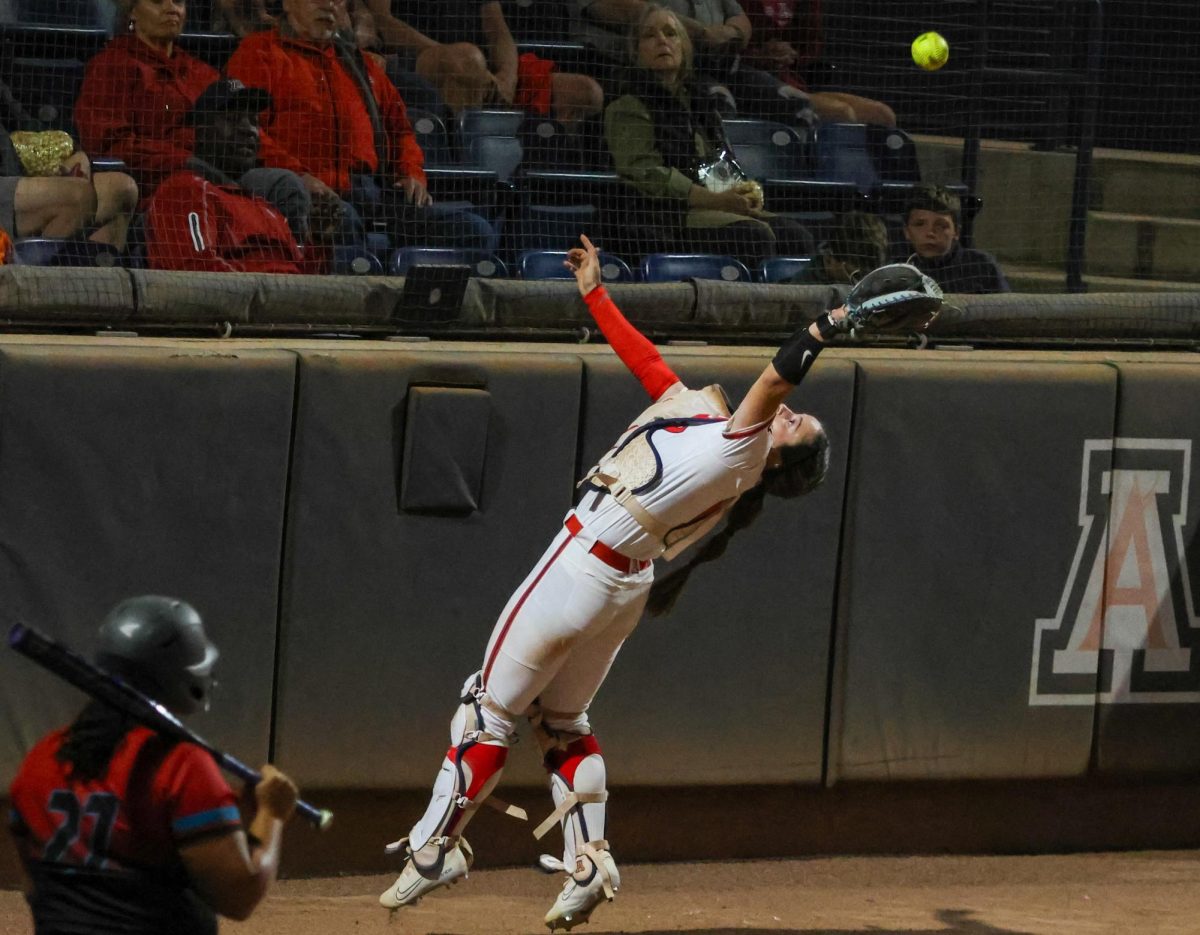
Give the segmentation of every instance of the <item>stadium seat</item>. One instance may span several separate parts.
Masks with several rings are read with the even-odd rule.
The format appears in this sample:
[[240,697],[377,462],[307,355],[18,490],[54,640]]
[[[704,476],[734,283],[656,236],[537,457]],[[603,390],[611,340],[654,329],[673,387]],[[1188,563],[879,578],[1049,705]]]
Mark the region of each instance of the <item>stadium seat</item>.
[[595,234],[597,227],[598,208],[593,204],[583,202],[570,204],[526,203],[521,206],[509,244],[510,248],[517,252],[532,250],[559,250],[576,244],[581,233]]
[[524,169],[534,168],[559,169],[582,168],[583,156],[579,149],[578,138],[568,134],[562,123],[548,117],[530,117],[523,123],[521,130],[521,142],[523,153],[521,164]]
[[453,163],[449,135],[444,121],[437,115],[427,111],[416,109],[409,109],[408,114],[416,139],[423,152],[426,166],[444,166]]
[[45,0],[13,0],[7,7],[12,17],[12,22],[26,26],[37,26],[98,29],[107,32],[113,28],[114,12],[113,5],[105,0],[78,0],[72,3],[56,3]]
[[759,275],[762,282],[767,283],[779,283],[798,278],[804,281],[816,281],[810,278],[814,276],[817,268],[815,259],[810,257],[777,256],[766,258],[759,269]]
[[806,140],[796,128],[781,123],[765,120],[731,119],[722,122],[735,159],[747,175],[756,180],[804,178],[809,172]]
[[460,161],[467,165],[476,166],[493,171],[501,181],[508,181],[522,162],[523,152],[519,136],[521,124],[524,120],[524,111],[514,110],[472,109],[461,112],[458,117],[457,128]]
[[733,282],[752,282],[753,278],[747,268],[742,262],[731,256],[708,254],[653,253],[643,257],[642,280],[646,282],[673,282],[688,279],[709,279]]
[[[548,44],[552,46],[567,45],[569,20],[564,4],[559,0],[502,0],[502,8],[506,21],[515,40],[519,43],[521,52],[529,51],[524,46],[529,43]],[[549,58],[562,66],[562,58],[554,54],[547,54],[547,49],[535,50],[544,57]]]
[[186,32],[180,36],[179,43],[180,47],[218,70],[222,70],[240,41],[239,36],[223,33],[195,32]]
[[15,263],[22,265],[45,266],[98,267],[125,266],[125,258],[112,247],[81,238],[24,237],[14,239]]
[[383,275],[384,271],[382,263],[374,253],[361,247],[351,246],[335,246],[333,250],[333,273],[340,275]]
[[403,247],[398,249],[392,254],[389,265],[389,273],[394,276],[404,276],[410,267],[417,264],[424,265],[466,265],[472,267],[472,275],[483,278],[507,278],[508,274],[507,267],[500,258],[494,255],[474,251],[449,248]]
[[843,124],[831,123],[820,125],[816,132],[814,141],[815,173],[817,178],[827,181],[854,184],[862,194],[874,192],[882,181],[873,159],[868,140],[868,127],[864,124]]
[[[561,279],[574,279],[573,274],[563,265],[568,251],[554,250],[526,250],[519,256],[517,265],[520,278],[528,280]],[[600,251],[601,277],[604,282],[633,282],[636,278],[628,263],[620,257]]]
[[901,129],[878,126],[868,126],[867,131],[868,150],[881,180],[886,183],[918,183],[922,180],[915,142],[907,132]]

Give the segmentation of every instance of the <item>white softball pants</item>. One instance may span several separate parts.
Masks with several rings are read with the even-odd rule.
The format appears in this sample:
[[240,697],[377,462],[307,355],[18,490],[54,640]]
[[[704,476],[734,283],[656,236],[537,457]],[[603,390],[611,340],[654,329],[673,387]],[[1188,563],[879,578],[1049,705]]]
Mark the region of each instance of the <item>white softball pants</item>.
[[653,578],[653,565],[634,573],[621,573],[587,551],[590,542],[585,533],[573,539],[563,527],[503,610],[493,630],[484,656],[483,686],[487,694],[511,719],[488,705],[483,710],[488,731],[498,737],[508,736],[514,729],[513,719],[521,717],[537,698],[549,728],[587,734],[587,709],[603,682],[619,650],[640,619]]

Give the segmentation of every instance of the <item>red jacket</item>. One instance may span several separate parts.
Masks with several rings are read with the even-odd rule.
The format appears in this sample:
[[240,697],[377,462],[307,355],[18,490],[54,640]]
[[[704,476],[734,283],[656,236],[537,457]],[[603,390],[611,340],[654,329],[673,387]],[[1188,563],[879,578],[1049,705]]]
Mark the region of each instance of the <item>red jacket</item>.
[[122,158],[139,184],[143,199],[150,195],[163,177],[180,168],[191,154],[195,132],[182,121],[202,91],[220,76],[216,70],[176,46],[169,57],[130,34],[115,37],[89,62],[74,114],[83,149],[91,155]]
[[[338,58],[333,45],[319,46],[296,37],[282,36],[277,29],[250,34],[243,39],[226,65],[226,73],[247,85],[266,89],[272,94],[272,108],[261,117],[260,158],[262,165],[289,169],[299,174],[311,174],[342,195],[349,193],[351,173],[373,173],[379,169],[372,124],[357,84]],[[411,177],[425,183],[422,153],[409,122],[403,100],[382,69],[368,57],[367,73],[387,136],[389,166],[396,179]]]
[[147,260],[152,269],[278,273],[318,272],[320,264],[315,258],[307,258],[297,245],[284,217],[267,202],[234,185],[211,181],[194,168],[185,168],[162,181],[150,202],[146,218]]

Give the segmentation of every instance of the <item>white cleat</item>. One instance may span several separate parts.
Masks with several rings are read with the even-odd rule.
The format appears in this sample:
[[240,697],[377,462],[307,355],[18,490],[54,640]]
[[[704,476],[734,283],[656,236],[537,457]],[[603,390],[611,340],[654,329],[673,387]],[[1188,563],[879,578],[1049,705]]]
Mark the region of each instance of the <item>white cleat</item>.
[[[468,871],[473,862],[473,852],[465,839],[460,838],[456,845],[445,852],[440,869],[435,876],[425,876],[417,867],[410,852],[404,868],[394,884],[379,896],[379,901],[382,906],[391,910],[416,903],[432,890],[455,883],[467,877]],[[434,873],[431,867],[426,873]]]
[[559,930],[569,931],[576,926],[587,922],[597,906],[605,900],[611,901],[620,885],[620,876],[614,861],[607,849],[594,852],[599,859],[598,865],[591,856],[584,858],[592,869],[591,874],[581,881],[569,875],[561,893],[543,919],[551,932]]

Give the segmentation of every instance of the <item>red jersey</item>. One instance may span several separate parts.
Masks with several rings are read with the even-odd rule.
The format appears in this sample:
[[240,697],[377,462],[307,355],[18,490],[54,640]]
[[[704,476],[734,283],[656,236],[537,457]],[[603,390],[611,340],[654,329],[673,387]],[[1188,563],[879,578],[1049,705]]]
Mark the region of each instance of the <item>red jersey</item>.
[[146,215],[147,262],[152,269],[278,273],[319,272],[312,262],[308,264],[283,216],[266,201],[234,185],[215,182],[188,168],[174,174],[162,183],[151,200]]
[[94,157],[102,156],[122,159],[140,186],[143,199],[171,172],[179,169],[191,154],[194,142],[194,130],[183,121],[198,96],[220,76],[215,69],[176,46],[170,56],[158,51],[131,34],[115,37],[89,62],[73,115],[84,150]]
[[[281,34],[275,29],[250,34],[243,39],[225,67],[226,73],[249,86],[269,90],[273,105],[260,117],[260,164],[314,176],[339,193],[349,193],[351,174],[374,174],[380,169],[374,129],[358,84],[340,60],[333,44],[322,46]],[[412,177],[424,184],[423,155],[414,135],[401,95],[372,57],[365,57],[365,69],[387,139],[387,170],[397,179]]]
[[68,732],[63,728],[42,739],[25,758],[10,790],[12,831],[35,886],[31,904],[39,932],[215,932],[215,915],[190,892],[178,848],[205,835],[229,833],[242,827],[235,797],[211,755],[191,743],[174,743],[141,726],[132,728],[119,743],[104,775],[85,782],[69,777],[69,766],[55,757]]

